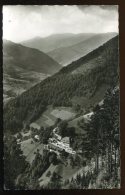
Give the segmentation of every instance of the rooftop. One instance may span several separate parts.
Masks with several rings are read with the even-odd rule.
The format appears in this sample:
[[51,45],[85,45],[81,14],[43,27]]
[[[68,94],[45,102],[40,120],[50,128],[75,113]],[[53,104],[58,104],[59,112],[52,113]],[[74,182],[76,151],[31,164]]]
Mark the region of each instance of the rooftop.
[[61,141],[64,142],[69,143],[70,141],[69,137],[64,137],[64,139],[63,137]]

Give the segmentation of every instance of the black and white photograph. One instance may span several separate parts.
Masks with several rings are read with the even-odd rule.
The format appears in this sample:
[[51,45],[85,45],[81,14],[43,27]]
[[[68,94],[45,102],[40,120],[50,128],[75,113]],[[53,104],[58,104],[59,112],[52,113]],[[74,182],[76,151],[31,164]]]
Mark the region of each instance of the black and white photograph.
[[119,54],[119,5],[4,5],[2,8],[3,22],[2,20],[3,38],[3,114],[4,172],[4,190],[41,190],[45,189],[49,190],[78,189],[84,190],[95,189],[121,189],[120,138],[120,77]]

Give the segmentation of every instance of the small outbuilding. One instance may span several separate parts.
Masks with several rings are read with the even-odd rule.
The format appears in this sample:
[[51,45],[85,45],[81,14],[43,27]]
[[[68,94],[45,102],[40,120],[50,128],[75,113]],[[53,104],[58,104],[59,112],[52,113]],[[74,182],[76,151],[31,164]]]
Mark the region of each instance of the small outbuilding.
[[39,140],[39,137],[40,136],[36,135],[33,137],[37,140]]
[[91,116],[95,113],[91,112],[87,114],[86,113],[83,117],[85,118],[83,119],[90,120],[91,120]]

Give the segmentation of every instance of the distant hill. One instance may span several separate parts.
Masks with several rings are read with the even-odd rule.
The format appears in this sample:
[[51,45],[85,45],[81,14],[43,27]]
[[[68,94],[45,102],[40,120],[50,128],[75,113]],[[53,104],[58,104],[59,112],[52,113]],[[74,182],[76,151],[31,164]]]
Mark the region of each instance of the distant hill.
[[38,50],[29,48],[21,45],[20,44],[16,44],[12,42],[7,40],[3,40],[3,63],[4,83],[4,99],[8,98],[16,96],[16,95],[21,93],[27,89],[40,81],[44,79],[48,76],[53,74],[58,71],[61,67],[59,64],[46,54]]
[[61,47],[67,47],[75,44],[88,39],[89,38],[94,36],[96,34],[92,33],[85,33],[75,34],[69,33],[65,33],[63,34],[59,34],[51,35],[47,37],[44,38],[40,37],[36,37],[32,39],[21,42],[21,44],[27,46],[31,48],[35,48],[46,53],[52,51]]
[[16,44],[10,41],[4,40],[3,43],[3,49],[4,65],[7,72],[10,67],[10,65],[12,70],[12,66],[18,68],[16,67],[22,68],[26,70],[34,71],[43,73],[48,74],[53,74],[58,71],[61,67],[59,64],[46,54],[36,49],[32,49],[28,47],[23,46],[19,44]]
[[25,92],[15,99],[7,103],[4,108],[4,129],[7,130],[9,129],[12,132],[19,131],[22,127],[23,122],[27,123],[28,120],[32,121],[39,117],[46,109],[47,105],[58,106],[73,106],[76,104],[80,104],[84,109],[91,108],[103,99],[105,93],[107,89],[111,87],[116,85],[118,81],[119,72],[118,67],[118,36],[117,36],[104,44],[100,47],[83,57],[67,66],[62,68],[59,72],[52,76],[47,78],[41,82]]
[[105,33],[103,34],[93,34],[93,36],[88,36],[88,38],[86,34],[86,39],[83,39],[82,35],[81,37],[81,41],[77,43],[70,46],[61,47],[52,51],[48,52],[48,55],[52,57],[54,59],[59,63],[63,65],[63,66],[68,64],[86,55],[87,54],[100,46],[115,36],[116,36],[116,33]]

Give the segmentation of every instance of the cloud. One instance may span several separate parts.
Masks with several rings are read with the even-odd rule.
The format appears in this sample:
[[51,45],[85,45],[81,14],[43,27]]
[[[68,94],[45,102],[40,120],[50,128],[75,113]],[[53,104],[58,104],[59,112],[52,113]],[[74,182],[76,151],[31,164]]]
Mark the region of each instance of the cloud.
[[117,11],[118,9],[118,5],[101,5],[99,6],[103,9],[109,10],[113,10]]
[[14,6],[3,6],[3,37],[12,41],[17,42],[35,37],[35,36],[39,36],[43,37],[48,36],[52,34],[65,33],[84,33],[91,32],[98,33],[118,31],[118,12],[115,6],[108,7],[106,6],[93,6],[95,5],[87,6],[77,6],[75,5],[71,6],[65,5],[61,6],[57,5],[50,6],[46,5],[41,6],[37,5],[18,5]]
[[95,7],[100,7],[102,9],[109,10],[113,10],[117,11],[118,9],[118,5],[78,5],[78,8],[84,11],[86,8]]

